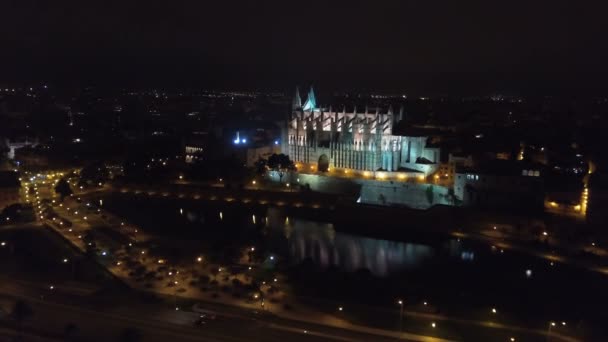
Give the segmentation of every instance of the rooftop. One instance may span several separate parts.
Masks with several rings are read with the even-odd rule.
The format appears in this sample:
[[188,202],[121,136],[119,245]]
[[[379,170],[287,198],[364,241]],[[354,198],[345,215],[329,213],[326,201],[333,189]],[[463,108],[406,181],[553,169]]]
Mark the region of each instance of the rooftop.
[[472,173],[494,175],[501,175],[505,176],[510,175],[518,176],[522,175],[522,170],[528,170],[541,171],[545,168],[542,164],[520,161],[494,159],[481,162],[477,165],[473,167],[458,167],[455,173]]

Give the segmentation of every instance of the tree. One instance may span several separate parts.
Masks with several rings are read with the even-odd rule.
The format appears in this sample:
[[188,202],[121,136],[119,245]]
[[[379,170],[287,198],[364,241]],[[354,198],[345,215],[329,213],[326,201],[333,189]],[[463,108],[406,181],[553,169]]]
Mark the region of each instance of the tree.
[[266,172],[267,168],[267,160],[260,158],[259,160],[255,162],[254,167],[255,167],[255,171],[258,175],[262,175]]
[[18,300],[13,307],[11,314],[11,315],[19,325],[21,327],[22,323],[27,319],[33,316],[33,311],[31,307],[23,300]]
[[65,197],[70,196],[73,192],[71,189],[69,184],[65,178],[61,178],[58,182],[54,189],[56,193],[60,194],[61,198],[62,202],[63,201]]
[[282,154],[274,154],[269,157],[267,165],[270,169],[278,172],[281,183],[282,179],[286,171],[290,171],[295,170],[295,165],[290,159],[288,155]]

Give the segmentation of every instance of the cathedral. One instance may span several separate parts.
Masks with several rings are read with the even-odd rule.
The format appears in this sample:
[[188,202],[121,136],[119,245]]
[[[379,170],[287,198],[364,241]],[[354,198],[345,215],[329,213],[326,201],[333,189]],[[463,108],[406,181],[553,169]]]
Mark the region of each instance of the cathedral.
[[372,171],[403,172],[426,176],[437,171],[439,160],[439,148],[427,146],[427,137],[392,135],[394,125],[403,118],[403,109],[396,116],[391,107],[384,111],[379,108],[370,109],[366,107],[362,112],[355,107],[350,113],[343,107],[341,111],[318,106],[312,86],[304,104],[297,88],[293,101],[291,114],[287,122],[287,128],[283,135],[282,153],[288,154],[293,162],[305,164],[322,172],[332,169],[340,169],[358,171]]

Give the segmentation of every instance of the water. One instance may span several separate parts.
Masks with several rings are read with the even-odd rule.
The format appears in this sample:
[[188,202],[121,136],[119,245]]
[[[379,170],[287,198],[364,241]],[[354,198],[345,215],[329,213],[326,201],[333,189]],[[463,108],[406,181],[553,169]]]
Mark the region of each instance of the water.
[[384,306],[394,302],[395,298],[404,298],[409,303],[430,302],[440,312],[476,318],[481,311],[485,316],[491,307],[498,307],[502,313],[524,322],[533,321],[542,326],[549,320],[564,320],[579,326],[602,326],[604,309],[608,303],[604,292],[608,285],[608,278],[604,275],[495,247],[470,241],[441,236],[431,239],[413,239],[409,241],[391,241],[339,232],[330,221],[315,221],[288,214],[281,209],[207,203],[184,200],[150,199],[128,195],[114,195],[104,199],[104,206],[145,230],[161,235],[165,244],[175,240],[180,249],[188,250],[187,244],[195,246],[197,254],[201,251],[222,262],[250,246],[255,246],[257,255],[266,258],[270,255],[276,255],[278,259],[276,270],[286,274],[296,294],[301,296],[319,298],[340,302],[353,302]]
[[[291,265],[298,265],[306,260],[310,260],[322,269],[334,268],[347,272],[354,272],[364,269],[369,270],[374,276],[384,277],[417,267],[434,256],[435,252],[432,247],[420,244],[389,241],[363,237],[337,232],[331,223],[320,223],[293,217],[289,220],[273,219],[268,224],[276,235],[283,231],[286,239],[288,260]],[[284,217],[279,210],[271,208],[268,212],[269,217]],[[272,246],[278,250],[283,250],[282,246]]]

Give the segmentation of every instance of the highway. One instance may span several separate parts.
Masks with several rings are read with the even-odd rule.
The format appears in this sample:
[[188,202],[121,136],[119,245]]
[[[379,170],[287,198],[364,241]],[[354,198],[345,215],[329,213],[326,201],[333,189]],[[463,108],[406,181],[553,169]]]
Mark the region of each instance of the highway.
[[134,328],[141,332],[144,341],[249,341],[253,340],[274,341],[310,341],[314,340],[359,341],[371,340],[378,341],[386,341],[390,339],[345,330],[292,322],[288,326],[281,323],[258,319],[254,313],[242,311],[240,315],[232,313],[226,314],[218,314],[215,320],[206,320],[206,324],[194,326],[194,322],[198,319],[199,314],[189,311],[181,310],[177,311],[167,304],[162,302],[147,303],[135,295],[126,293],[120,294],[97,294],[93,297],[74,295],[58,286],[55,294],[38,284],[19,281],[8,282],[3,279],[0,285],[0,307],[6,314],[18,298],[25,299],[32,308],[34,315],[24,323],[25,330],[42,331],[59,334],[68,323],[74,323],[78,328],[78,335],[88,341],[108,341],[117,340],[121,332],[127,328]]

